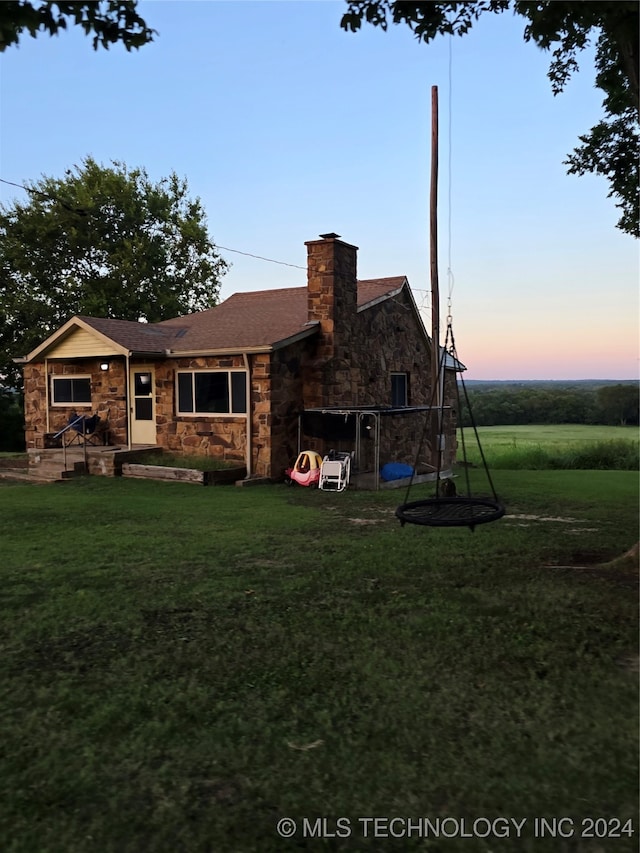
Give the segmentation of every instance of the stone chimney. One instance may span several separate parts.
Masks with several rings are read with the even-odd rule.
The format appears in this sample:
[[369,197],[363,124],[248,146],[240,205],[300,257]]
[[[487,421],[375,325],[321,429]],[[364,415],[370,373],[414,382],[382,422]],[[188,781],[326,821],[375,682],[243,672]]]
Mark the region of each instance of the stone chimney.
[[308,255],[307,272],[307,282],[308,318],[309,322],[320,321],[322,334],[319,357],[327,359],[350,359],[350,338],[357,311],[357,248],[340,240],[338,235],[334,233],[320,235],[321,239],[306,242]]

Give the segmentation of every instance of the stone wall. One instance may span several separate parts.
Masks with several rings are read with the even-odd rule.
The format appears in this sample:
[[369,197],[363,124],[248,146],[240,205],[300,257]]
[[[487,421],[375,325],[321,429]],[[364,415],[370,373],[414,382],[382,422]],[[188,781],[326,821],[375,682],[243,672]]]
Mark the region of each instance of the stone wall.
[[269,462],[270,472],[267,476],[277,479],[282,477],[285,469],[296,458],[298,438],[298,419],[305,407],[304,392],[304,377],[306,367],[315,356],[315,343],[307,339],[274,352],[271,357],[270,364],[271,379],[269,392],[271,401],[271,428]]
[[157,362],[155,366],[156,396],[156,440],[158,445],[174,454],[212,457],[221,461],[245,462],[246,456],[246,417],[211,415],[177,416],[176,411],[176,399],[175,395],[176,375],[177,370],[202,370],[211,369],[244,370],[245,366],[241,355],[235,356],[173,358]]
[[[45,434],[58,432],[66,426],[72,413],[91,415],[97,412],[108,427],[110,444],[125,444],[127,439],[127,420],[124,361],[112,360],[108,371],[101,371],[100,366],[102,359],[83,359],[68,362],[58,361],[38,362],[26,365],[24,371],[25,436],[27,450],[44,448]],[[92,402],[90,406],[78,405],[50,406],[47,420],[47,371],[50,376],[90,375]]]
[[[126,391],[126,363],[124,358],[111,358],[108,371],[100,370],[101,359],[87,359],[71,361],[49,361],[46,366],[50,376],[90,374],[92,402],[90,406],[50,406],[47,426],[45,363],[27,364],[24,370],[26,449],[43,449],[45,444],[45,434],[58,432],[67,424],[72,413],[91,415],[96,411],[107,424],[110,445],[126,446],[128,442],[128,429]],[[175,412],[175,373],[177,369],[245,369],[242,356],[225,358],[194,358],[157,361],[154,366],[156,386],[156,444],[166,450],[181,455],[200,455],[213,457],[225,461],[246,462],[246,418],[213,416],[178,417]]]

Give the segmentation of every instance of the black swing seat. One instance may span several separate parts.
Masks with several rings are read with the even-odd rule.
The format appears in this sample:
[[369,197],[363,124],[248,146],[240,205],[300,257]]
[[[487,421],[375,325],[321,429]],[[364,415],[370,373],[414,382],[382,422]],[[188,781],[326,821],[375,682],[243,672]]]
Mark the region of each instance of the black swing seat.
[[397,507],[395,514],[399,519],[402,526],[406,523],[426,526],[441,527],[467,526],[473,529],[477,525],[494,521],[504,516],[506,509],[499,501],[487,498],[457,496],[453,497],[441,497],[412,501]]

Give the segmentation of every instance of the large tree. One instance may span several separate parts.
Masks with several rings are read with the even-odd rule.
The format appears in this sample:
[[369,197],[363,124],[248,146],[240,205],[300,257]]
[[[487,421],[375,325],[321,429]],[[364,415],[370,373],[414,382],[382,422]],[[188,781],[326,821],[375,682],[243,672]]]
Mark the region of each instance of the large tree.
[[145,21],[137,12],[137,0],[90,0],[86,2],[64,2],[60,0],[1,0],[0,5],[0,52],[17,43],[24,32],[35,38],[42,31],[54,35],[67,28],[69,22],[82,28],[85,34],[93,34],[93,47],[103,46],[107,50],[111,44],[120,42],[129,50],[140,47],[153,40],[154,31],[147,26]]
[[604,92],[603,119],[587,133],[579,137],[582,144],[565,160],[569,173],[582,174],[589,172],[604,175],[609,181],[609,193],[622,213],[616,227],[629,234],[640,237],[639,204],[640,200],[639,135],[640,102],[639,97],[639,68],[640,4],[635,0],[593,0],[586,2],[551,0],[524,2],[517,0],[469,0],[465,2],[412,2],[408,0],[346,0],[348,8],[341,21],[343,29],[355,31],[365,22],[387,29],[389,22],[407,24],[419,39],[428,42],[440,34],[465,35],[482,13],[503,13],[510,9],[525,20],[524,39],[553,52],[548,74],[554,94],[561,92],[573,73],[578,70],[578,55],[593,41],[595,45],[596,86]]
[[0,206],[0,375],[2,383],[21,388],[21,377],[11,358],[24,355],[71,317],[76,314],[153,322],[214,306],[218,302],[220,279],[227,267],[207,232],[206,219],[200,200],[190,198],[186,181],[174,174],[154,184],[143,169],[130,169],[116,161],[106,168],[89,157],[60,179],[45,176],[27,186],[28,200]]

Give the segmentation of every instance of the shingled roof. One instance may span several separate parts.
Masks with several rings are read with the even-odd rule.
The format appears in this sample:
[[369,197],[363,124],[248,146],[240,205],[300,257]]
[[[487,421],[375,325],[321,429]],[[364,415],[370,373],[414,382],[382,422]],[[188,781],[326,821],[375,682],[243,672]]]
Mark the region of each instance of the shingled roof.
[[[33,351],[16,361],[24,363],[39,357],[78,328],[91,329],[123,351],[142,356],[155,356],[168,354],[212,354],[224,352],[255,351],[266,351],[279,348],[297,339],[313,334],[318,328],[319,323],[308,318],[307,287],[298,287],[235,294],[220,304],[210,309],[156,323],[149,323],[85,316],[75,316]],[[358,311],[366,310],[374,305],[399,293],[407,282],[405,276],[358,281]]]
[[[308,320],[307,287],[299,287],[236,293],[220,304],[207,310],[153,324],[89,317],[80,318],[88,325],[130,351],[138,353],[154,353],[170,351],[177,354],[185,353],[278,348],[293,340],[313,333],[319,324]],[[407,281],[404,276],[358,281],[358,311],[363,310],[399,292]]]
[[161,328],[159,324],[151,324],[125,320],[79,316],[78,319],[98,332],[131,352],[150,353],[164,353],[170,345],[171,333]]

